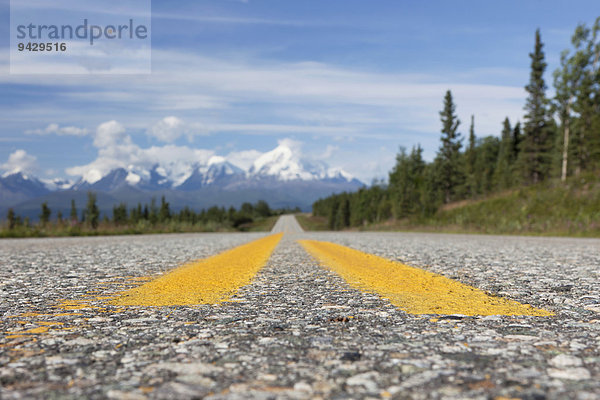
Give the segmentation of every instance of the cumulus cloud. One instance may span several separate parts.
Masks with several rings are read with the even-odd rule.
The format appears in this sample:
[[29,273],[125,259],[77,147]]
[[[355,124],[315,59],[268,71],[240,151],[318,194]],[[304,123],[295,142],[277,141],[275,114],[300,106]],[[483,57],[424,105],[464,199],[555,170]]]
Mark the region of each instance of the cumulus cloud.
[[65,126],[61,127],[60,125],[55,123],[50,123],[46,128],[40,129],[26,130],[24,134],[35,135],[46,135],[55,134],[61,136],[84,136],[88,134],[88,130],[84,128],[81,128],[73,126]]
[[4,164],[0,165],[0,169],[5,170],[7,175],[8,175],[20,172],[25,173],[31,173],[36,171],[37,167],[37,159],[35,156],[27,154],[26,150],[19,149],[10,154],[8,160]]
[[207,133],[206,129],[201,125],[197,123],[190,124],[175,116],[168,116],[159,121],[148,129],[147,133],[152,136],[163,142],[172,143],[180,137],[184,135],[188,136],[190,142],[193,135],[202,135]]
[[135,144],[127,133],[125,126],[114,120],[100,124],[97,129],[94,140],[94,146],[98,148],[98,157],[91,163],[66,169],[67,174],[74,176],[80,176],[86,181],[92,183],[97,181],[113,169],[122,168],[133,170],[137,169],[148,170],[157,165],[168,166],[169,177],[176,181],[181,179],[190,172],[190,165],[207,162],[214,152],[210,150],[194,149],[184,146],[167,145],[163,146],[153,146],[149,148],[142,148]]
[[185,131],[185,126],[184,122],[180,119],[174,116],[170,116],[164,118],[150,128],[148,132],[150,135],[162,141],[167,142],[173,142],[182,135]]
[[130,143],[131,141],[130,137],[126,135],[126,131],[123,125],[116,121],[112,120],[99,125],[96,131],[94,139],[94,146],[100,148],[105,148],[114,146],[121,142],[126,142]]

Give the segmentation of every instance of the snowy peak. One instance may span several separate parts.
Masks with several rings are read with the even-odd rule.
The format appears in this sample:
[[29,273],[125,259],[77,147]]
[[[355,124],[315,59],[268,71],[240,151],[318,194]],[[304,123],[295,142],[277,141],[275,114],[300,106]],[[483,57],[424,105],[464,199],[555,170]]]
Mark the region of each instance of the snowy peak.
[[255,161],[249,171],[249,176],[262,177],[274,177],[283,181],[298,180],[313,180],[317,178],[314,174],[306,170],[304,164],[294,153],[290,147],[284,144],[280,144],[277,148],[262,155]]
[[63,179],[57,178],[53,178],[55,179],[41,179],[41,180],[48,190],[52,191],[63,190],[67,190],[71,188],[73,186],[74,182],[70,180]]
[[259,181],[265,179],[284,182],[297,181],[323,181],[333,183],[360,183],[349,174],[340,168],[329,168],[323,161],[311,161],[301,158],[299,151],[294,151],[294,147],[282,142],[274,149],[259,156],[247,171],[240,168],[221,156],[213,156],[203,163],[197,162],[192,164],[179,162],[154,165],[150,170],[131,165],[126,168],[118,168],[103,176],[98,179],[98,172],[91,169],[74,188],[79,189],[87,188],[110,191],[116,190],[124,186],[129,186],[144,190],[173,189],[187,191],[194,191],[208,186],[225,187],[234,183],[239,184],[244,181]]
[[27,175],[22,172],[11,172],[3,175],[0,179],[3,185],[13,187],[27,187],[38,191],[49,190],[44,183],[35,177]]
[[191,191],[200,189],[209,186],[225,186],[235,181],[243,179],[245,174],[243,170],[227,161],[225,158],[215,156],[210,159],[207,165],[201,165],[196,167],[193,172],[184,182],[179,185],[175,186],[178,189],[186,191]]
[[4,195],[9,193],[20,196],[33,197],[45,194],[50,191],[43,182],[34,177],[26,175],[21,172],[13,172],[9,174],[4,174],[0,179],[0,198],[6,197]]
[[209,165],[207,170],[205,174],[205,184],[210,184],[215,182],[222,178],[229,176],[236,175],[243,175],[244,171],[240,168],[230,163],[223,158],[219,157],[223,160],[217,163],[215,162],[211,163],[209,160]]
[[350,174],[340,168],[328,168],[325,174],[322,178],[330,181],[345,182],[349,182],[358,181]]
[[58,179],[46,179],[42,182],[21,172],[6,174],[0,179],[4,187],[27,187],[28,192],[35,193],[62,190],[95,190],[107,192],[115,192],[127,187],[143,191],[171,190],[194,191],[209,187],[228,190],[241,187],[262,187],[267,180],[272,185],[297,181],[312,182],[320,182],[332,184],[350,184],[360,187],[362,184],[340,168],[331,168],[323,162],[303,158],[293,141],[282,141],[276,148],[260,155],[247,170],[240,168],[221,156],[213,156],[204,162],[179,160],[151,165],[131,165],[114,168],[107,172],[95,167],[88,168],[76,183]]

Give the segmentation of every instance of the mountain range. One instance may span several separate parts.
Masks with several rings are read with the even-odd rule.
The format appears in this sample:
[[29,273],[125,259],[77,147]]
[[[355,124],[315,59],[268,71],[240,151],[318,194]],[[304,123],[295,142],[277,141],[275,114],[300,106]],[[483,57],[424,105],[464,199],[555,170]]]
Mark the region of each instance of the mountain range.
[[327,164],[303,159],[284,143],[274,149],[259,156],[248,169],[240,168],[222,157],[214,156],[206,162],[196,162],[177,166],[156,164],[149,168],[134,165],[113,169],[104,174],[97,170],[91,169],[75,182],[58,179],[43,180],[19,171],[11,171],[0,177],[0,212],[3,217],[9,208],[13,208],[17,215],[37,219],[41,203],[46,202],[53,212],[59,211],[68,216],[71,200],[74,199],[79,210],[86,205],[88,191],[96,192],[100,211],[110,216],[113,205],[124,202],[131,208],[139,202],[148,203],[154,198],[164,196],[174,211],[187,206],[198,209],[214,206],[238,207],[244,202],[254,202],[265,199],[273,208],[294,207],[309,210],[313,202],[319,198],[345,191],[354,191],[365,185],[340,168],[330,168]]

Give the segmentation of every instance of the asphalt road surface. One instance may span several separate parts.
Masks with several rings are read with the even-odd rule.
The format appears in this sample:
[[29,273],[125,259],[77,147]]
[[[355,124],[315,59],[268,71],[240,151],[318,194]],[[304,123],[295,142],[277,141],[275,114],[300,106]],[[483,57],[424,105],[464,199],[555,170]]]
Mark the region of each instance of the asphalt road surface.
[[[357,233],[301,232],[294,219],[285,217],[276,226],[284,234],[265,265],[248,284],[230,292],[227,301],[211,304],[152,307],[115,304],[121,293],[174,275],[164,273],[188,262],[211,256],[233,247],[255,261],[277,241],[267,234],[184,234],[114,237],[0,240],[0,398],[100,398],[123,399],[163,398],[184,399],[306,398],[493,399],[600,399],[600,240],[393,233]],[[315,259],[296,241],[301,239],[332,242],[367,253],[366,258],[394,260],[438,274],[497,296],[545,310],[552,316],[489,315],[483,316],[407,313],[383,297],[346,279]],[[204,263],[181,268],[206,270]],[[217,282],[220,289],[229,282]]]

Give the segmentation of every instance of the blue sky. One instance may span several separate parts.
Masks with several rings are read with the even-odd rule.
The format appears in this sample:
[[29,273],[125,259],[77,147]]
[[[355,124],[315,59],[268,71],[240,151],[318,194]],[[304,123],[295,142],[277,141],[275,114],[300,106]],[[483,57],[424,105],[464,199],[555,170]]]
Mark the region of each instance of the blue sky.
[[[535,29],[540,27],[549,66],[546,78],[549,85],[561,51],[569,46],[570,36],[578,23],[591,24],[600,11],[597,1],[402,1],[314,0],[292,1],[270,0],[152,1],[152,75],[9,75],[9,1],[1,0],[0,5],[0,122],[0,163],[2,171],[19,166],[42,177],[79,174],[99,159],[128,163],[126,149],[152,149],[168,158],[195,148],[206,157],[216,153],[240,164],[275,147],[280,140],[293,139],[305,157],[322,160],[342,168],[368,183],[375,177],[386,177],[400,146],[423,145],[427,159],[432,159],[439,145],[439,112],[446,89],[453,90],[463,134],[467,132],[471,113],[475,115],[477,136],[498,135],[505,115],[515,121],[521,118]],[[99,137],[100,131],[119,136],[121,148],[109,148]],[[114,131],[97,128],[108,121],[117,121]]]

